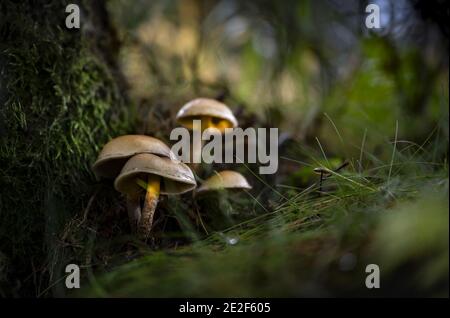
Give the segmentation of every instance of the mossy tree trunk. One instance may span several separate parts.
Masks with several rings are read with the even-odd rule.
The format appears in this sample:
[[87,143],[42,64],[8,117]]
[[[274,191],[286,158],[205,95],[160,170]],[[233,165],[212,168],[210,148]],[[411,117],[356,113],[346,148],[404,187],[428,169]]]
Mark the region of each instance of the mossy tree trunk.
[[[94,180],[90,168],[101,145],[113,136],[130,131],[132,119],[127,115],[126,85],[117,63],[120,42],[102,1],[55,1],[45,0],[21,1],[3,0],[0,4],[0,226],[0,296],[45,296],[56,290],[49,287],[61,277],[68,255],[63,255],[58,247],[59,236],[71,218],[82,210],[92,195]],[[68,30],[65,25],[66,14],[65,9],[68,3],[78,3],[81,9],[81,28]]]

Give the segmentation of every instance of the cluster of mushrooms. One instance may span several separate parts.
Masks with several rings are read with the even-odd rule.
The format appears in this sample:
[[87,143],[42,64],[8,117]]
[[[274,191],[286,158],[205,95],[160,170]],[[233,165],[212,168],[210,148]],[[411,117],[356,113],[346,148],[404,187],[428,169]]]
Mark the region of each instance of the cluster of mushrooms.
[[[252,189],[244,176],[237,172],[228,170],[218,172],[206,180],[198,187],[193,173],[190,167],[177,159],[168,146],[157,138],[144,135],[125,135],[113,139],[104,146],[92,168],[97,178],[114,179],[114,188],[126,197],[128,215],[131,229],[133,233],[137,233],[138,237],[145,240],[150,236],[154,215],[160,195],[177,195],[192,191],[196,194],[200,194],[221,189]],[[226,128],[237,128],[237,121],[232,112],[226,105],[216,100],[205,98],[197,98],[184,105],[179,111],[176,117],[177,122],[190,130],[194,129],[193,120],[201,120],[201,130],[215,128],[222,134]],[[140,201],[144,198],[142,208]],[[202,150],[193,149],[193,152]]]

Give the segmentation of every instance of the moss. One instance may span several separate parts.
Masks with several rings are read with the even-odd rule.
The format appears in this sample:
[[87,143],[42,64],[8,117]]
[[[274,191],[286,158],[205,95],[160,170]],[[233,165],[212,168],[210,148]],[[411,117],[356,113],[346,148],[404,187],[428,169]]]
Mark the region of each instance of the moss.
[[[90,167],[100,146],[111,137],[128,131],[132,120],[126,113],[124,94],[119,87],[111,61],[107,62],[95,42],[98,38],[81,30],[69,30],[64,27],[65,3],[58,1],[2,1],[0,22],[0,66],[2,80],[0,88],[0,187],[0,250],[4,264],[14,264],[14,266],[1,266],[7,273],[0,273],[0,293],[4,295],[35,295],[47,286],[58,261],[54,256],[54,241],[70,218],[80,211],[92,194],[93,177]],[[92,19],[95,15],[88,6],[83,8],[87,18]]]

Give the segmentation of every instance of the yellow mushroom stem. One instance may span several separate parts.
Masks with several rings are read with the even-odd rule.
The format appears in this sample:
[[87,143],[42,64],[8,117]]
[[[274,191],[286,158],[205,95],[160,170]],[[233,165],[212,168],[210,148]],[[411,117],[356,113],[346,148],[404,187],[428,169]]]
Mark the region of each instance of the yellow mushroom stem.
[[129,220],[130,225],[132,233],[136,233],[141,216],[141,209],[139,195],[128,195],[127,198],[127,209]]
[[201,120],[201,130],[202,132],[209,128],[214,127],[213,121],[211,116],[203,116]]
[[142,211],[138,229],[138,235],[143,239],[147,239],[151,231],[153,220],[154,215],[158,201],[160,193],[160,177],[155,175],[149,175],[147,181],[146,192],[144,204]]
[[201,120],[202,121],[201,130],[202,132],[209,128],[215,128],[219,130],[219,131],[223,133],[226,128],[231,128],[230,124],[227,120],[223,119],[218,119],[217,117],[214,121],[213,117],[209,116],[203,116]]
[[220,120],[217,124],[213,125],[216,126],[214,127],[220,130],[222,132],[224,132],[226,128],[233,128],[229,125],[231,124],[226,120]]

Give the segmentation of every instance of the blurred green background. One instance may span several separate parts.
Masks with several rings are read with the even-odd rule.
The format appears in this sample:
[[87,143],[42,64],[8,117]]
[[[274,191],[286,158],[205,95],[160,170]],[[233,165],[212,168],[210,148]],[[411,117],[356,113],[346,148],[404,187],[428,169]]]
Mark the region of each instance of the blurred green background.
[[[373,1],[381,8],[381,30],[369,30],[365,25],[367,1],[317,1],[151,0],[71,1],[81,6],[81,30],[69,30],[64,27],[66,1],[40,1],[20,2],[6,0],[0,4],[0,138],[0,295],[7,297],[119,296],[123,297],[220,296],[448,296],[448,113],[449,109],[448,34],[449,5],[444,1]],[[127,133],[150,134],[170,144],[169,137],[178,109],[189,100],[200,96],[216,98],[230,106],[242,127],[278,127],[280,131],[280,162],[277,174],[260,176],[256,165],[204,165],[198,175],[199,183],[215,170],[234,169],[244,173],[254,187],[250,193],[232,194],[220,192],[201,201],[188,196],[163,198],[158,209],[154,241],[145,245],[129,235],[124,201],[108,182],[96,182],[90,168],[103,144],[112,137]],[[64,285],[66,263],[81,265],[82,290],[70,293]],[[364,286],[366,265],[372,263],[381,265],[381,290],[369,290]],[[335,168],[346,160],[350,165],[326,179],[320,196],[314,167]]]

